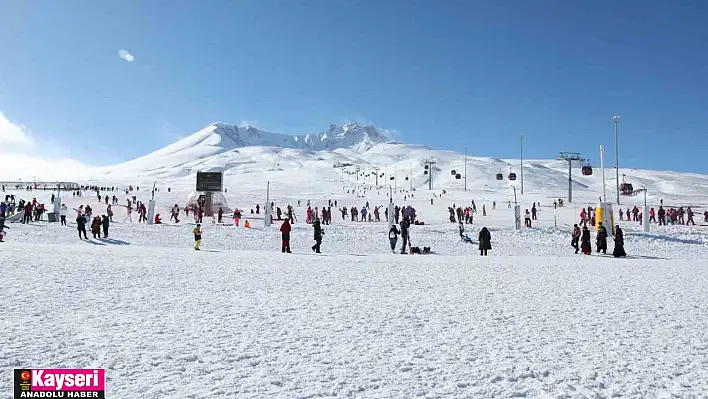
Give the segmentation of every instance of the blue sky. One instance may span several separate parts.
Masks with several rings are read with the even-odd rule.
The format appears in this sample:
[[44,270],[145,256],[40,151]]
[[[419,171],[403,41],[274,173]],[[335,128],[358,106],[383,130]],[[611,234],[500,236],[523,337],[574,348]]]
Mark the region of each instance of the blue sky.
[[[614,163],[613,115],[620,115],[620,158],[622,166],[708,173],[708,164],[701,159],[708,151],[708,3],[703,1],[393,1],[296,0],[162,1],[28,1],[0,0],[0,110],[8,120],[25,125],[43,152],[57,152],[93,164],[108,164],[140,156],[216,121],[235,123],[248,121],[270,131],[298,134],[324,130],[329,124],[356,120],[399,131],[406,142],[462,151],[465,145],[474,156],[517,157],[519,133],[524,132],[526,158],[553,158],[560,151],[578,151],[598,162],[597,145],[608,146],[607,157]],[[125,49],[134,57],[131,63],[119,57],[118,50]]]

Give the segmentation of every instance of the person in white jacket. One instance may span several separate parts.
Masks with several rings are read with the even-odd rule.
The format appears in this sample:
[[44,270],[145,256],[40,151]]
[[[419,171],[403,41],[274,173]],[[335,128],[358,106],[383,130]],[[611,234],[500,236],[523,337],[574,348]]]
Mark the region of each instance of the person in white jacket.
[[62,204],[60,208],[60,218],[61,224],[62,226],[66,226],[66,218],[68,210],[67,206],[64,204]]

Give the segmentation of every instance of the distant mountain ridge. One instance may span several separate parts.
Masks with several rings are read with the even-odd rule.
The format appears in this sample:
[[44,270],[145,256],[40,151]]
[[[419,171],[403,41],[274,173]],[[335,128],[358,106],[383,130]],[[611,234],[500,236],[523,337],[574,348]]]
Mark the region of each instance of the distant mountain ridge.
[[340,148],[349,148],[359,151],[365,151],[377,144],[389,142],[388,138],[372,125],[365,126],[355,122],[350,122],[342,125],[331,124],[327,131],[316,133],[309,133],[301,135],[288,135],[268,132],[249,125],[231,125],[223,123],[216,123],[197,133],[201,133],[205,130],[211,130],[215,134],[227,139],[230,143],[223,143],[233,148],[257,146],[289,148],[315,151],[332,150]]

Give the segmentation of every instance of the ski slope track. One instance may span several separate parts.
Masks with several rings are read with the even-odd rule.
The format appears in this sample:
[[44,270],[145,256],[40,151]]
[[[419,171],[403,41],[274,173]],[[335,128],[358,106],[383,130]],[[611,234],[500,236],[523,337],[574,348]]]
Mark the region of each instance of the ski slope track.
[[[623,230],[627,258],[617,259],[609,254],[576,255],[570,245],[570,231],[582,207],[596,206],[603,190],[599,167],[592,176],[582,176],[579,165],[573,166],[573,203],[567,202],[567,163],[553,160],[524,160],[524,195],[521,190],[519,161],[470,155],[465,163],[463,154],[390,141],[382,130],[352,123],[312,134],[289,136],[218,123],[146,156],[122,164],[85,170],[78,183],[118,188],[100,195],[117,196],[120,205],[133,198],[147,203],[154,183],[156,211],[166,223],[152,226],[128,219],[125,205],[116,207],[108,238],[78,239],[73,208],[89,204],[99,216],[107,211],[95,192],[84,191],[82,197],[61,194],[69,209],[68,226],[45,222],[10,223],[0,253],[0,369],[8,371],[0,378],[0,398],[12,397],[11,368],[106,368],[108,398],[505,398],[705,398],[708,391],[708,227],[701,216],[708,208],[708,175],[620,168],[627,182],[647,189],[649,206],[693,206],[697,225],[652,226],[649,234],[636,222],[615,219]],[[201,251],[193,250],[194,217],[181,212],[179,224],[169,219],[171,206],[183,207],[194,188],[196,171],[224,170],[227,204],[244,212],[239,228],[227,214],[222,224],[205,217]],[[355,222],[341,216],[338,208],[386,206],[391,200],[397,205],[412,205],[423,224],[410,227],[412,245],[432,247],[431,255],[404,255],[391,252],[383,209],[380,222]],[[477,245],[461,242],[457,224],[448,221],[448,206],[470,206],[474,199],[478,212],[464,230],[476,242],[481,226],[488,227],[493,240],[489,257],[480,257]],[[262,214],[250,211],[267,200],[284,210],[292,204],[297,219],[291,233],[292,254],[281,253],[280,221],[266,228]],[[326,225],[321,254],[312,253],[313,228],[304,222],[307,202],[321,210],[332,200],[332,225]],[[514,192],[523,211],[537,204],[538,216],[530,228],[514,229]],[[4,194],[48,204],[52,191],[8,188]],[[644,204],[644,196],[622,196],[622,211]],[[429,191],[424,161],[435,160],[433,189]],[[614,171],[607,173],[607,200],[614,201]],[[566,198],[565,207],[553,207],[553,199]],[[506,179],[510,170],[518,175],[516,182]]]

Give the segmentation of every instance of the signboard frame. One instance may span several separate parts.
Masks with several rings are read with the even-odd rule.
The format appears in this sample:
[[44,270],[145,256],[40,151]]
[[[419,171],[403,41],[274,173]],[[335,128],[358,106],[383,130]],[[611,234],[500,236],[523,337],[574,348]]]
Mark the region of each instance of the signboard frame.
[[223,172],[197,172],[196,179],[196,191],[201,192],[223,192]]

